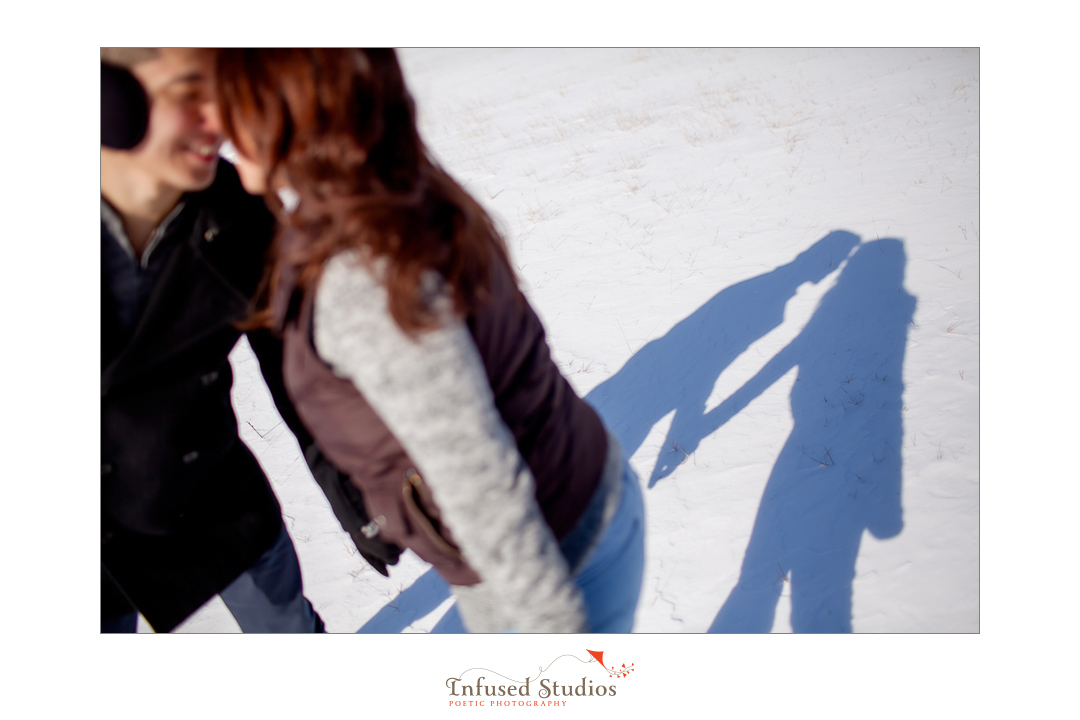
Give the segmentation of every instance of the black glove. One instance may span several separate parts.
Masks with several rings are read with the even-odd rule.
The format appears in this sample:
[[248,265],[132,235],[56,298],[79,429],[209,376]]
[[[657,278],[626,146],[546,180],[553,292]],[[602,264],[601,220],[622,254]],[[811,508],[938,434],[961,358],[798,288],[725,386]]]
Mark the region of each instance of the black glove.
[[376,526],[371,521],[363,502],[362,494],[349,480],[320,453],[315,445],[311,443],[304,454],[314,477],[326,496],[334,513],[344,529],[349,533],[362,557],[382,575],[388,576],[387,565],[393,565],[397,563],[402,551],[397,545],[384,542],[376,535],[369,537],[364,532],[365,527],[370,533]]

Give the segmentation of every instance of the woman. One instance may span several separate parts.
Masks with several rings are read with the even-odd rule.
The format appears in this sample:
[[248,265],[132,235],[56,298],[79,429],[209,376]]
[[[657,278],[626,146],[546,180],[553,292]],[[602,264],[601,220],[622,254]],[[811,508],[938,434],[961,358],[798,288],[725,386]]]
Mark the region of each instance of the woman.
[[[552,362],[541,324],[518,289],[503,242],[480,206],[430,158],[417,133],[413,103],[392,50],[278,50],[222,50],[218,65],[219,94],[225,126],[239,153],[238,169],[248,192],[263,193],[282,221],[282,232],[264,284],[264,308],[252,319],[254,324],[275,325],[285,334],[285,381],[299,413],[327,456],[352,477],[382,538],[414,550],[452,585],[464,623],[470,631],[571,632],[630,631],[641,582],[643,558],[643,508],[638,480],[595,412],[578,398]],[[287,187],[299,198],[296,207],[286,214],[277,193]]]

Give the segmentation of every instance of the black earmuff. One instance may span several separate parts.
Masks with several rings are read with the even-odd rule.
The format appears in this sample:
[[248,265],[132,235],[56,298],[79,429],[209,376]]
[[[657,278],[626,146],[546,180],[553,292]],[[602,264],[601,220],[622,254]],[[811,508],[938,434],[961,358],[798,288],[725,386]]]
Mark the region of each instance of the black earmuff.
[[101,145],[112,149],[127,150],[135,147],[145,137],[149,119],[149,103],[146,93],[137,79],[126,69],[102,62],[101,67]]

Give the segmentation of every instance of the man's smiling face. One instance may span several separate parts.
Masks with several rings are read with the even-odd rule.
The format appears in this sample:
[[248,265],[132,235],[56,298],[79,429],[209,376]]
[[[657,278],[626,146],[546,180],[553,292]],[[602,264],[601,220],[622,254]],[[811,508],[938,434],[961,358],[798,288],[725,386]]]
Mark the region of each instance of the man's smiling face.
[[136,64],[131,70],[145,88],[150,101],[149,126],[144,140],[132,150],[124,153],[124,164],[161,189],[196,191],[208,187],[214,179],[223,132],[219,113],[213,95],[213,54],[210,50],[183,48],[162,48],[154,58]]

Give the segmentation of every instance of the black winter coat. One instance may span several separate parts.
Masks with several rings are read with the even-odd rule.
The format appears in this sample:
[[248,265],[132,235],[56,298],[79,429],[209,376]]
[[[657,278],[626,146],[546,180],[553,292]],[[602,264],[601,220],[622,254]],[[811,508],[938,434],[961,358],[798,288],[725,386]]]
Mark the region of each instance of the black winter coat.
[[[181,238],[131,333],[121,331],[115,304],[102,278],[102,390],[101,513],[102,621],[138,609],[157,632],[171,630],[254,563],[275,541],[281,529],[281,509],[261,468],[240,438],[230,396],[232,376],[228,355],[241,335],[233,324],[244,317],[263,270],[263,260],[273,234],[273,218],[261,200],[244,192],[233,166],[221,160],[215,182],[208,190],[187,195],[185,209],[167,229]],[[266,331],[253,331],[247,336],[280,413],[294,434],[337,515],[367,559],[385,574],[383,561],[395,563],[399,549],[368,541],[358,530],[368,521],[362,505],[349,494],[348,482],[320,456],[289,403],[281,381],[281,341]]]

